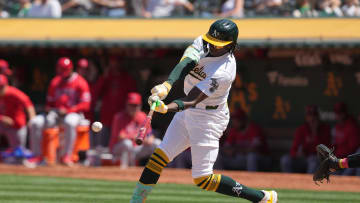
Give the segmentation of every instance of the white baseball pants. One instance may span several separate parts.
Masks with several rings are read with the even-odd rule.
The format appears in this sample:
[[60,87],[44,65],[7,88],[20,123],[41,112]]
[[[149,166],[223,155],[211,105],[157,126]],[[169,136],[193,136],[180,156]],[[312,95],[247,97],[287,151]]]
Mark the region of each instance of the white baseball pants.
[[190,109],[176,113],[166,132],[162,142],[159,147],[165,152],[171,162],[180,153],[189,147],[191,147],[192,164],[192,177],[195,178],[209,175],[213,173],[213,166],[217,158],[219,149],[219,140],[227,126],[229,121],[229,112],[226,106],[226,109],[220,110]]

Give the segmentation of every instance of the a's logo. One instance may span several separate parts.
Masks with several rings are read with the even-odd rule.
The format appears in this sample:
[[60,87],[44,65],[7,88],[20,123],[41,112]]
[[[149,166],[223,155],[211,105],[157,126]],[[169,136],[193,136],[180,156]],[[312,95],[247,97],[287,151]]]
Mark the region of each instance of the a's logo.
[[238,197],[241,193],[243,188],[241,184],[237,183],[236,182],[236,187],[235,185],[232,189],[233,192],[237,194]]
[[214,32],[213,31],[212,36],[216,38],[219,34],[219,31],[218,33],[215,29]]
[[338,96],[340,94],[340,90],[343,86],[342,82],[342,78],[340,76],[336,76],[334,72],[330,72],[328,73],[327,82],[327,86],[324,92],[325,95],[328,96]]
[[211,82],[210,86],[211,86],[209,90],[211,91],[209,92],[214,92],[217,88],[218,90],[219,84],[216,79],[212,78],[211,77]]
[[198,65],[194,67],[192,71],[191,70],[189,74],[197,79],[201,81],[205,79],[207,76],[207,75],[204,71],[203,72],[204,68],[205,67],[201,66]]

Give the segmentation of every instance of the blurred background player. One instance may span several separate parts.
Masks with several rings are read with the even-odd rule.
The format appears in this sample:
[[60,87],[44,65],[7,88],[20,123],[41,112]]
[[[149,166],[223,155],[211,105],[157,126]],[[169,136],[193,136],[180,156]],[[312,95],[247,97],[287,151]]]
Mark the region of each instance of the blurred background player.
[[317,105],[309,105],[305,107],[305,123],[298,127],[295,132],[291,148],[289,155],[284,155],[281,159],[281,168],[283,172],[303,172],[312,173],[315,171],[318,164],[317,157],[316,146],[322,143],[328,146],[330,146],[331,139],[330,128],[328,125],[320,121],[318,109]]
[[228,131],[228,135],[225,139],[225,142],[222,148],[221,159],[222,164],[224,169],[229,170],[239,170],[258,171],[262,163],[268,166],[271,162],[270,158],[265,155],[269,152],[268,147],[263,129],[259,126],[250,120],[246,114],[242,109],[238,109],[235,113],[232,114],[231,121],[231,127]]
[[[42,155],[40,150],[42,135],[46,136],[59,133],[59,124],[64,128],[64,146],[61,158],[62,163],[68,165],[72,165],[73,161],[71,157],[77,133],[76,128],[85,120],[83,113],[89,110],[91,97],[88,85],[85,79],[77,73],[73,71],[73,63],[68,57],[63,57],[58,60],[56,68],[57,75],[52,79],[49,87],[46,101],[47,101],[45,108],[46,114],[36,116],[31,123],[31,148],[35,155],[40,156]],[[55,160],[51,160],[52,163]]]
[[[334,154],[338,157],[346,157],[350,155],[355,153],[356,151],[360,152],[359,148],[360,146],[360,139],[359,128],[357,124],[355,119],[348,113],[347,105],[343,102],[339,102],[334,105],[334,110],[336,117],[337,122],[332,130],[332,143],[335,149]],[[354,175],[356,169],[351,168],[340,171],[338,171],[337,174],[348,175]]]
[[24,93],[18,89],[9,85],[8,86],[8,81],[5,75],[0,74],[0,134],[6,135],[10,149],[14,149],[18,147],[26,148],[27,126],[27,120],[33,119],[36,115],[34,107],[29,97]]
[[153,135],[151,127],[148,129],[146,134],[148,135],[144,140],[143,144],[139,146],[134,143],[135,139],[138,133],[140,128],[144,122],[147,115],[141,111],[142,101],[141,95],[135,92],[130,92],[127,96],[126,105],[124,110],[115,114],[112,125],[112,129],[110,143],[109,145],[110,151],[113,155],[115,159],[120,159],[121,166],[120,167],[124,169],[130,166],[135,166],[136,160],[140,161],[150,156],[161,141]]
[[[96,83],[98,79],[99,72],[97,68],[93,62],[92,61],[85,58],[80,58],[77,63],[76,72],[84,78],[87,82],[89,86],[91,95],[91,103],[89,111],[84,112],[84,114],[85,118],[89,120],[92,124],[97,118],[96,109],[96,100],[93,98],[95,94],[94,92],[96,88]],[[101,136],[97,133],[90,131],[90,143],[92,147],[96,147],[97,144],[100,143]]]
[[62,14],[61,5],[59,1],[57,0],[35,0],[27,13],[27,17],[40,18],[61,18]]
[[109,59],[109,63],[107,69],[102,77],[100,77],[96,84],[93,97],[94,103],[92,104],[96,106],[95,102],[100,101],[101,105],[100,114],[100,120],[103,124],[103,128],[101,132],[101,146],[105,147],[109,147],[109,141],[113,116],[118,112],[123,110],[125,106],[127,95],[130,92],[136,91],[136,81],[122,68],[123,64],[119,62],[120,59],[112,55]]
[[186,0],[176,0],[172,1],[164,0],[142,0],[141,4],[142,3],[144,6],[142,10],[142,16],[148,18],[152,18],[168,17],[173,16],[176,11],[180,12],[183,16],[184,14],[185,10],[189,12],[194,12],[194,7],[192,3],[190,1]]
[[0,74],[2,74],[6,76],[7,77],[11,76],[12,75],[12,71],[10,70],[9,65],[7,61],[3,59],[0,59]]

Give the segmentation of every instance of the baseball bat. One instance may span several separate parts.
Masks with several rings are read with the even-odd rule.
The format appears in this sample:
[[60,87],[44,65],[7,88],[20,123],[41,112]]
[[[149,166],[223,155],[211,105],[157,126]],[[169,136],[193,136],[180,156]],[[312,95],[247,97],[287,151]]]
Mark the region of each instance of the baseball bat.
[[138,134],[135,140],[135,142],[137,145],[141,145],[142,144],[146,134],[146,132],[149,127],[151,123],[152,117],[156,106],[158,102],[158,101],[154,102],[152,104],[149,112],[144,123],[139,130]]

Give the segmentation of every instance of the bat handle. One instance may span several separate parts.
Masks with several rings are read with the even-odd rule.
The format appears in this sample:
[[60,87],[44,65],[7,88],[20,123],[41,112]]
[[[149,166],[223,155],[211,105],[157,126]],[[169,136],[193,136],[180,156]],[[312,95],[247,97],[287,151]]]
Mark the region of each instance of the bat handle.
[[158,100],[154,102],[153,102],[151,106],[149,114],[148,113],[147,117],[148,122],[147,121],[144,126],[139,129],[139,135],[143,135],[141,136],[137,136],[136,140],[135,138],[135,142],[137,145],[141,145],[143,142],[145,132],[147,129],[147,123],[149,122],[150,123],[154,111],[159,102]]
[[154,111],[156,107],[159,103],[159,100],[155,100],[157,101],[153,102],[150,109]]

